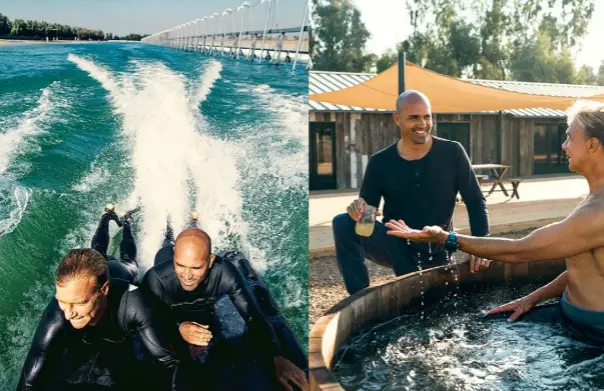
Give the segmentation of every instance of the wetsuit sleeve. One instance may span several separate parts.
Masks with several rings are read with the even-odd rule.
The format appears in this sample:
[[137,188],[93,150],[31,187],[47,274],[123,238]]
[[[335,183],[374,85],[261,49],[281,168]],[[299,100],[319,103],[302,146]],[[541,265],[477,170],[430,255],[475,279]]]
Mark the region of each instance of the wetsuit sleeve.
[[363,181],[360,192],[360,198],[363,198],[368,205],[379,207],[382,195],[382,191],[380,185],[380,173],[379,160],[374,156],[370,158],[364,174]]
[[271,325],[262,314],[255,301],[242,276],[230,262],[226,261],[223,264],[223,272],[221,281],[220,294],[228,294],[237,310],[248,326],[250,340],[260,352],[265,352],[266,357],[277,357],[283,354],[275,333]]
[[148,303],[150,305],[155,317],[166,334],[169,341],[176,341],[180,339],[180,335],[178,331],[178,323],[174,316],[174,313],[165,301],[165,289],[155,270],[151,267],[145,274],[140,286],[141,291]]
[[482,192],[474,171],[471,166],[470,160],[465,150],[460,144],[456,143],[458,151],[457,166],[457,188],[466,206],[470,222],[470,226],[472,235],[480,237],[489,235],[489,220],[485,197]]
[[164,289],[162,284],[156,272],[151,268],[146,272],[140,285],[140,287],[143,293],[150,298],[163,302],[164,300]]
[[45,389],[48,381],[47,377],[52,374],[58,363],[63,346],[62,342],[64,331],[68,325],[57,302],[54,298],[47,307],[43,314],[34,336],[33,341],[25,361],[17,388],[18,391],[25,391]]
[[148,301],[139,289],[134,289],[124,294],[125,298],[120,308],[120,318],[124,327],[130,332],[137,333],[144,347],[147,351],[155,360],[163,370],[162,377],[162,382],[166,383],[165,387],[172,387],[165,389],[180,390],[186,390],[190,389],[190,379],[189,381],[190,369],[184,347],[180,344],[176,345],[176,340],[170,345],[167,339],[165,333],[163,333]]

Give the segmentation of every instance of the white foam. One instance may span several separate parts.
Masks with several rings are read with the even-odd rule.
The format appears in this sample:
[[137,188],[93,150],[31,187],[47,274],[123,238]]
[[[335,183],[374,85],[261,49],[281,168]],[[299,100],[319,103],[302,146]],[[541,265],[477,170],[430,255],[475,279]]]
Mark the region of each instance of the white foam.
[[111,93],[111,98],[117,100],[116,104],[116,108],[121,108],[125,103],[124,99],[125,97],[121,92],[118,84],[113,78],[108,70],[103,67],[96,64],[92,61],[70,53],[67,58],[67,60],[72,62],[80,69],[86,72],[103,86],[107,91]]
[[[123,115],[123,134],[129,146],[133,166],[135,173],[134,189],[129,198],[139,198],[144,211],[139,228],[139,258],[143,267],[151,265],[154,256],[162,240],[166,218],[169,213],[176,234],[180,232],[192,208],[189,204],[188,183],[193,182],[197,196],[194,208],[200,212],[200,224],[217,242],[228,233],[235,232],[239,235],[246,230],[241,218],[241,194],[237,187],[238,175],[234,148],[222,141],[205,134],[204,121],[197,121],[199,114],[191,103],[191,98],[187,93],[187,80],[161,64],[138,64],[136,73],[123,76],[121,80],[90,61],[71,55],[69,59],[94,78],[110,93],[115,110]],[[219,77],[221,66],[216,60],[208,66],[193,97],[194,101],[199,102],[207,98],[213,84]]]
[[36,148],[36,144],[28,141],[34,136],[44,131],[43,124],[47,119],[55,106],[52,97],[52,90],[59,84],[55,82],[48,87],[42,89],[41,94],[35,107],[24,114],[15,127],[0,135],[0,176],[4,173],[11,164],[15,157]]
[[[306,187],[308,180],[308,137],[307,133],[308,119],[307,98],[303,96],[296,97],[282,94],[277,92],[267,84],[254,87],[251,91],[261,103],[260,107],[270,113],[269,117],[274,122],[270,123],[273,140],[268,145],[269,151],[264,155],[271,160],[266,164],[268,172],[279,178],[283,187]],[[266,134],[262,133],[254,135],[251,144],[249,140],[244,140],[245,144],[249,146],[246,151],[248,155],[258,154],[259,146],[266,144]],[[299,146],[292,154],[292,143]]]
[[16,185],[12,187],[11,198],[9,202],[12,209],[9,213],[9,217],[0,221],[0,237],[12,232],[18,225],[22,219],[32,194],[32,190],[24,186]]
[[[249,224],[243,217],[242,183],[252,186],[259,186],[254,181],[267,173],[277,176],[284,186],[306,186],[306,106],[301,98],[290,98],[276,92],[268,86],[261,86],[251,91],[276,120],[274,128],[282,142],[268,142],[259,134],[237,142],[218,139],[210,134],[206,120],[199,110],[199,103],[207,99],[215,82],[219,79],[222,65],[214,59],[205,67],[196,87],[188,88],[186,78],[159,63],[137,63],[136,71],[130,74],[114,75],[88,60],[70,54],[70,59],[94,78],[110,93],[115,110],[123,115],[123,135],[129,149],[136,178],[129,199],[139,199],[144,212],[138,225],[139,235],[139,260],[143,268],[150,266],[163,238],[166,216],[170,214],[175,235],[182,230],[191,210],[199,211],[199,224],[214,240],[216,247],[231,247],[231,239],[247,254],[254,267],[262,274],[274,261],[284,265],[288,260],[277,259],[267,260],[265,250],[251,243]],[[292,157],[291,149],[285,151],[282,144],[293,142],[300,144],[300,150]],[[189,205],[189,187],[192,183],[195,194],[193,205]],[[296,306],[301,293],[295,292],[292,304]],[[271,229],[259,226],[255,217],[254,229]]]
[[108,169],[104,167],[98,167],[92,162],[90,170],[82,179],[78,184],[72,186],[72,190],[85,193],[89,192],[101,184],[106,182],[109,178],[110,174]]
[[199,104],[206,100],[214,84],[220,77],[222,69],[222,63],[214,59],[211,59],[202,71],[194,94],[194,98],[192,101],[194,105],[194,110],[196,111]]

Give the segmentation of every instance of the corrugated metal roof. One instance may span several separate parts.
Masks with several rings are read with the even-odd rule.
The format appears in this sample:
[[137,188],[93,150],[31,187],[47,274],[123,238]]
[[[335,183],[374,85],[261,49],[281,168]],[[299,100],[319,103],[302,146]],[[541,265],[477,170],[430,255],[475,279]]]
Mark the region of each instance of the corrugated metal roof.
[[[604,86],[562,84],[488,80],[470,79],[459,79],[471,83],[509,91],[540,95],[570,97],[582,97],[604,93]],[[356,73],[309,71],[309,90],[311,94],[335,91],[362,83],[377,75],[369,73]],[[531,109],[522,109],[506,110],[502,112],[515,117],[536,118],[558,118],[566,116],[564,111],[544,108],[535,108]],[[321,112],[389,112],[386,110],[382,110],[353,107],[313,101],[309,100],[310,110]],[[489,114],[497,112],[482,112],[482,114]]]
[[[330,92],[350,87],[364,82],[377,75],[376,74],[366,73],[353,73],[337,72],[315,71],[309,71],[309,90],[310,94]],[[340,112],[388,112],[387,110],[362,108],[342,105],[336,105],[329,103],[309,100],[310,110],[315,111]]]
[[474,79],[459,79],[471,83],[505,90],[515,92],[519,92],[528,94],[552,96],[565,97],[582,97],[599,94],[604,92],[604,86],[582,85],[560,84],[510,81],[484,80]]

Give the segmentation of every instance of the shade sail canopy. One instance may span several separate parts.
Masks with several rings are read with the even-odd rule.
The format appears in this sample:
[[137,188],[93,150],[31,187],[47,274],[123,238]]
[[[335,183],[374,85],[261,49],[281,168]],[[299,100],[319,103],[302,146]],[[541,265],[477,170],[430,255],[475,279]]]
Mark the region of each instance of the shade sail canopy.
[[[543,108],[565,110],[576,101],[577,97],[561,97],[519,93],[475,84],[440,74],[420,67],[407,61],[405,71],[405,90],[419,90],[427,95],[431,102],[433,113],[468,113],[516,109]],[[394,111],[398,90],[398,64],[396,64],[364,83],[336,91],[318,94],[311,94],[308,98],[314,101],[325,102],[333,104]],[[604,101],[604,94],[584,98]]]

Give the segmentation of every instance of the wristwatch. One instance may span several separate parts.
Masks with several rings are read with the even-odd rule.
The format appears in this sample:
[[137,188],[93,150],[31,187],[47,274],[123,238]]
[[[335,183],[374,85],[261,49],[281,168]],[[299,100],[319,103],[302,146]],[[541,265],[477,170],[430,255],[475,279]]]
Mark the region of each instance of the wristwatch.
[[447,238],[444,243],[445,247],[446,250],[450,252],[454,252],[458,250],[459,248],[457,233],[455,232],[450,232]]

